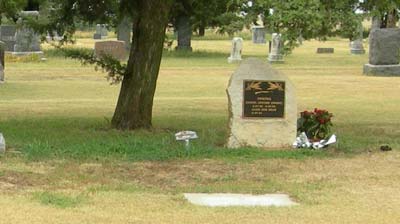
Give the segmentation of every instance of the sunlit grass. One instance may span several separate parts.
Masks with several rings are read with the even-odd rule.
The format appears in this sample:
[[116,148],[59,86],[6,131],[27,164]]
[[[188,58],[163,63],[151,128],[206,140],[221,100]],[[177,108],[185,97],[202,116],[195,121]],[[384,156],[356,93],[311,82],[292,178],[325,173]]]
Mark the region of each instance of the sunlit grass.
[[[228,108],[225,90],[230,76],[239,65],[227,63],[231,44],[228,38],[210,41],[205,39],[193,41],[194,53],[165,52],[163,60],[154,105],[154,129],[149,131],[120,132],[109,128],[120,86],[112,86],[104,79],[105,74],[71,60],[64,58],[46,46],[47,62],[6,62],[6,83],[0,86],[0,131],[5,135],[9,151],[0,158],[0,205],[3,209],[0,223],[80,223],[306,223],[397,223],[400,218],[396,210],[400,207],[398,189],[399,177],[400,117],[400,78],[368,77],[362,75],[362,65],[367,62],[367,55],[356,56],[350,55],[347,41],[307,42],[285,58],[287,63],[273,66],[290,77],[296,88],[299,111],[318,107],[327,109],[334,114],[334,132],[338,135],[339,143],[326,151],[293,150],[289,149],[270,151],[248,148],[233,150],[223,148],[227,134]],[[287,193],[301,205],[293,208],[206,208],[190,205],[182,197],[183,192],[270,193]],[[254,57],[266,60],[268,49],[267,45],[254,45],[245,40],[243,58]],[[200,138],[192,142],[189,152],[183,144],[174,140],[174,132],[188,129],[197,131]],[[94,48],[94,41],[86,32],[74,47]],[[316,55],[316,47],[335,47],[335,55]],[[378,148],[383,144],[389,144],[395,152],[381,153]]]

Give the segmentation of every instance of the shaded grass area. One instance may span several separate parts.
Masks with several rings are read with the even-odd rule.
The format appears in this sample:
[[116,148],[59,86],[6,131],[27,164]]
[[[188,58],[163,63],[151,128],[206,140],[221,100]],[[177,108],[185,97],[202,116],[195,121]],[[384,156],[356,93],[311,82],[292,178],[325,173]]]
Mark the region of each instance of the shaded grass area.
[[[224,148],[226,129],[203,127],[196,129],[201,138],[192,142],[191,147],[186,149],[183,143],[175,141],[174,134],[180,129],[156,129],[149,131],[122,132],[110,129],[107,121],[100,119],[74,118],[42,118],[44,119],[9,121],[1,122],[1,126],[4,130],[11,148],[22,152],[26,159],[33,161],[39,161],[47,159],[71,159],[85,161],[89,160],[96,161],[103,161],[111,158],[132,161],[160,161],[182,159],[196,159],[215,158],[227,160],[253,160],[265,158],[303,159],[309,157],[325,157],[332,154],[327,152],[303,150],[284,150],[268,151],[252,148],[230,149]],[[224,121],[218,121],[221,125]]]
[[46,191],[44,192],[37,192],[33,194],[33,200],[37,201],[44,205],[51,206],[58,208],[66,209],[67,208],[74,208],[80,205],[86,201],[87,199],[84,195],[71,196],[67,194],[51,192]]

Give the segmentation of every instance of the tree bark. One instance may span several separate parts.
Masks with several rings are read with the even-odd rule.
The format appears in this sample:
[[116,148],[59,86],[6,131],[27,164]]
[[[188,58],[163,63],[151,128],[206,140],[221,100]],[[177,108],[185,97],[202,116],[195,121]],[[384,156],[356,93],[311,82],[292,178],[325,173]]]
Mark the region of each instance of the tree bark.
[[182,14],[178,16],[176,26],[178,35],[177,40],[178,38],[178,45],[176,48],[176,50],[192,51],[191,43],[192,33],[192,27],[190,21],[190,16],[185,14]]
[[133,31],[132,44],[129,58],[127,71],[123,79],[119,97],[112,121],[112,127],[122,130],[130,130],[144,128],[151,128],[152,124],[152,117],[153,101],[162,55],[165,36],[165,31],[168,20],[168,15],[173,1],[165,0],[139,0],[137,14],[133,20]]
[[199,35],[200,37],[204,37],[205,35],[205,26],[204,25],[200,25],[199,28]]

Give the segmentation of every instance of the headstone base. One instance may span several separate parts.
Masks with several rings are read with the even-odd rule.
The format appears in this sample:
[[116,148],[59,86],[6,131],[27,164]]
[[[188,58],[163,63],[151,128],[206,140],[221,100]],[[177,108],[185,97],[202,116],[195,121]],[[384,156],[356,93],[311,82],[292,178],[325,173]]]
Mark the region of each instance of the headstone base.
[[364,54],[367,52],[363,49],[351,49],[351,54],[360,55]]
[[399,76],[400,78],[400,64],[394,65],[375,65],[368,64],[364,65],[364,73],[365,75],[374,76]]
[[10,51],[11,55],[16,56],[23,56],[34,55],[38,55],[42,57],[44,55],[43,51],[33,51],[31,52],[11,52]]
[[283,55],[269,55],[268,57],[268,61],[271,63],[284,63]]
[[193,50],[193,48],[192,47],[182,46],[177,46],[175,49],[175,50],[180,51],[187,51],[192,52]]
[[317,54],[334,54],[334,48],[318,48],[317,50]]
[[229,57],[228,59],[228,63],[239,63],[243,60],[240,58],[235,58]]
[[103,36],[100,34],[94,34],[93,39],[97,40],[106,39],[107,37],[108,36]]

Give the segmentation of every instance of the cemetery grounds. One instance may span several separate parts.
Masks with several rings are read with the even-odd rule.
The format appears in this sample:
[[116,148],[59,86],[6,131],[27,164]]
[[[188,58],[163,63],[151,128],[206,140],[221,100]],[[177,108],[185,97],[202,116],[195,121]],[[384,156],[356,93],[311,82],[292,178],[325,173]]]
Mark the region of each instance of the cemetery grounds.
[[[121,132],[108,128],[118,94],[119,86],[111,86],[104,78],[105,74],[96,71],[90,66],[81,66],[79,62],[63,58],[53,50],[47,50],[47,62],[14,61],[8,57],[6,74],[7,84],[0,86],[0,127],[10,148],[0,159],[0,191],[1,223],[244,223],[400,223],[400,112],[400,78],[362,76],[362,67],[367,61],[367,55],[350,55],[347,40],[333,39],[326,42],[307,42],[284,59],[287,63],[273,66],[290,77],[296,87],[299,111],[320,108],[327,109],[334,114],[334,131],[339,137],[339,144],[324,151],[295,150],[267,151],[248,148],[229,150],[223,148],[227,133],[227,97],[225,92],[230,76],[238,65],[227,64],[231,42],[227,40],[193,40],[195,52],[191,54],[166,52],[163,59],[154,106],[154,129],[149,131]],[[286,193],[301,205],[288,208],[210,208],[191,205],[182,197],[185,192],[220,193],[248,193],[253,194]],[[186,151],[183,144],[174,140],[174,133],[187,129],[197,131],[201,138],[193,142],[190,151]],[[244,44],[244,57],[258,57],[266,60],[267,45],[253,45],[247,40]],[[335,55],[316,55],[316,47],[335,47]],[[79,38],[78,47],[93,47],[93,41],[88,38]],[[390,152],[381,152],[378,147],[387,143],[394,149]]]

